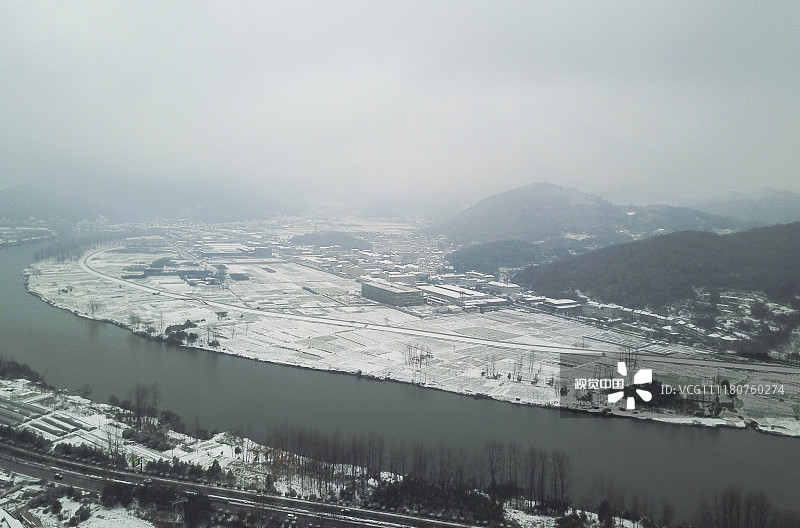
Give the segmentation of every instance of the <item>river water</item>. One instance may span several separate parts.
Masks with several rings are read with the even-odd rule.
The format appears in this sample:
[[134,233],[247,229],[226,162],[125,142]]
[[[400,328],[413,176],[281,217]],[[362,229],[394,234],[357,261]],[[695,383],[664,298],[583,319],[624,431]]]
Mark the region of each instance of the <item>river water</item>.
[[777,506],[795,509],[800,502],[800,439],[778,437],[749,430],[717,429],[642,422],[636,420],[587,417],[566,417],[559,411],[478,399],[407,385],[256,362],[215,353],[174,347],[140,338],[112,324],[90,321],[53,307],[26,292],[20,272],[32,261],[35,244],[0,249],[0,355],[26,363],[44,375],[48,384],[72,390],[89,384],[92,399],[104,403],[112,393],[123,399],[136,382],[160,384],[163,408],[179,413],[189,425],[197,417],[202,427],[211,430],[243,429],[259,440],[270,425],[288,423],[345,433],[378,432],[387,439],[404,440],[410,445],[421,440],[430,445],[445,443],[479,450],[491,439],[568,452],[572,462],[571,497],[595,497],[601,476],[625,488],[627,497],[636,492],[650,497],[659,509],[664,499],[676,506],[679,518],[693,517],[700,493],[707,497],[727,486],[739,486],[744,491],[763,490]]

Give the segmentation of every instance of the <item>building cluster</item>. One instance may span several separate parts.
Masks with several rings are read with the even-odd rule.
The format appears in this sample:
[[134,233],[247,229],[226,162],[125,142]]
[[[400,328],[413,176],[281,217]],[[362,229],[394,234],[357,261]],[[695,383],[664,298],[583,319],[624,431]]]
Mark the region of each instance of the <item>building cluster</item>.
[[603,304],[591,301],[582,301],[571,299],[558,299],[526,294],[519,299],[521,303],[553,314],[590,320],[649,337],[654,338],[661,338],[673,341],[681,341],[688,336],[700,338],[708,336],[695,325],[681,318],[670,315],[663,315],[640,309],[633,309],[612,304]]
[[269,244],[255,243],[251,242],[245,243],[216,243],[212,241],[206,241],[208,242],[198,243],[193,246],[193,252],[202,258],[217,258],[221,257],[230,258],[257,258],[262,257],[267,258],[272,256],[272,248]]
[[[754,333],[763,330],[764,326],[773,331],[781,330],[778,325],[751,315],[751,305],[761,301],[772,315],[796,315],[797,311],[785,306],[767,302],[751,293],[740,293],[728,292],[712,304],[707,298],[702,301],[669,308],[662,314],[643,309],[634,309],[611,304],[602,304],[586,300],[558,299],[524,293],[517,299],[520,304],[559,315],[582,319],[653,339],[692,345],[701,343],[716,349],[737,351],[753,337]],[[711,325],[702,325],[697,322],[702,313],[716,312]]]
[[[201,224],[169,225],[169,241],[157,235],[129,238],[125,244],[132,248],[160,247],[168,243],[184,249],[213,264],[214,259],[277,257],[353,279],[361,283],[361,293],[364,298],[396,307],[431,306],[440,311],[482,311],[496,309],[513,303],[539,310],[609,326],[654,339],[691,344],[703,343],[723,350],[736,350],[764,326],[763,318],[750,318],[750,303],[760,300],[751,295],[725,294],[713,304],[717,314],[711,326],[700,321],[700,312],[685,306],[667,310],[664,314],[595,302],[588,300],[549,298],[522,291],[519,285],[496,280],[494,276],[472,271],[457,274],[447,262],[445,256],[449,249],[442,238],[428,236],[401,226],[348,232],[360,243],[361,248],[304,244],[293,241],[293,236],[316,230],[316,219],[280,219],[268,225],[205,226]],[[791,309],[770,304],[772,314]],[[203,280],[192,275],[186,279]],[[205,280],[214,280],[212,273]]]
[[397,240],[391,243],[387,240],[374,241],[373,250],[345,250],[337,246],[326,247],[290,246],[281,248],[282,256],[299,261],[306,265],[336,273],[361,282],[361,293],[364,298],[392,306],[401,307],[432,305],[436,307],[447,307],[452,311],[482,311],[501,308],[508,305],[522,293],[519,285],[497,282],[494,276],[474,271],[463,273],[452,273],[444,258],[445,251],[437,246],[436,242],[421,236]]
[[421,246],[413,249],[409,248],[400,251],[394,250],[384,253],[378,252],[374,248],[369,250],[355,249],[346,250],[338,246],[321,247],[284,245],[278,248],[279,254],[284,257],[320,269],[338,274],[353,279],[379,279],[392,283],[403,283],[412,285],[425,280],[430,276],[437,273],[444,263],[444,252]]
[[494,309],[506,306],[510,303],[509,299],[504,299],[482,292],[454,285],[438,284],[422,284],[412,285],[397,283],[393,283],[380,279],[367,279],[362,282],[362,297],[393,306],[414,306],[426,304],[453,307],[459,310],[481,310]]

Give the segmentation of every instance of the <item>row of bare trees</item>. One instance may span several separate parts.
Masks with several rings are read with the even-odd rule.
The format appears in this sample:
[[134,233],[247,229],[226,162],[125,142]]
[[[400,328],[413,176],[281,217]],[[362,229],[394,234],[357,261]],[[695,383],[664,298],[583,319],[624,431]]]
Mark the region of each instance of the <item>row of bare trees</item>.
[[699,515],[697,523],[698,528],[800,528],[800,511],[783,511],[773,507],[770,500],[764,492],[753,492],[743,493],[741,488],[732,486],[724,488],[721,492],[716,492],[710,500],[700,498]]
[[[298,487],[302,493],[368,503],[372,489],[380,480],[393,481],[406,477],[432,485],[442,490],[482,490],[498,503],[515,500],[517,507],[547,512],[564,511],[571,506],[592,510],[605,510],[609,518],[628,518],[637,526],[654,526],[643,519],[656,519],[660,526],[672,526],[676,516],[675,508],[666,500],[657,501],[642,490],[631,490],[601,476],[594,484],[591,498],[573,499],[570,494],[572,467],[569,456],[560,450],[550,451],[535,446],[491,441],[478,451],[444,444],[387,440],[378,433],[346,434],[337,431],[330,433],[302,426],[284,424],[271,428],[266,434],[262,446],[252,442],[252,430],[231,432],[229,439],[233,453],[243,461],[261,470],[266,480],[280,479]],[[800,513],[777,510],[764,492],[743,493],[738,487],[729,487],[715,493],[710,500],[700,499],[696,524],[697,528],[800,528]],[[138,383],[128,393],[126,401],[110,400],[128,410],[127,420],[140,426],[156,415],[162,397],[159,385]],[[119,439],[109,433],[109,451],[119,451]]]
[[[800,528],[800,511],[785,511],[775,507],[764,492],[758,491],[745,493],[738,487],[730,486],[713,493],[710,500],[704,496],[699,497],[695,520],[693,524],[684,523],[679,526],[689,526],[699,528]],[[602,477],[596,481],[596,496],[603,498],[597,508],[601,526],[617,526],[620,519],[627,519],[634,528],[665,527],[678,526],[675,507],[667,500],[663,499],[659,502],[652,496],[640,491],[628,489]]]
[[[550,451],[534,446],[490,441],[478,452],[442,444],[410,443],[385,439],[377,433],[357,434],[326,433],[304,427],[285,424],[271,428],[264,442],[274,450],[274,465],[264,453],[257,461],[268,464],[277,478],[294,478],[302,490],[313,486],[322,497],[344,491],[346,500],[369,501],[369,481],[396,480],[403,476],[426,482],[443,490],[458,489],[483,490],[498,502],[515,501],[516,505],[532,511],[559,512],[573,506],[595,511],[605,502],[613,518],[626,518],[636,526],[674,526],[677,520],[676,509],[665,497],[658,498],[639,490],[632,490],[603,478],[597,481],[593,498],[573,499],[570,494],[572,467],[569,456],[560,450]],[[777,510],[763,492],[744,493],[738,488],[727,488],[714,494],[711,501],[701,500],[696,524],[697,528],[800,528],[800,513]]]
[[120,400],[114,395],[109,396],[109,403],[122,408],[128,413],[125,417],[127,421],[134,423],[141,428],[147,417],[156,417],[162,397],[160,386],[155,382],[147,385],[138,381],[133,388],[128,391],[126,400]]
[[463,447],[420,442],[388,441],[378,433],[358,434],[325,433],[305,427],[286,424],[274,427],[267,433],[264,444],[289,456],[273,454],[243,454],[243,458],[262,464],[269,464],[277,477],[295,477],[300,488],[307,489],[311,484],[322,497],[346,488],[354,500],[364,500],[368,497],[370,479],[375,483],[381,478],[393,480],[406,476],[435,485],[442,489],[482,489],[499,502],[515,498],[525,503],[528,508],[543,507],[553,510],[564,510],[570,503],[571,462],[568,456],[560,451],[549,452],[534,446],[522,446],[516,443],[488,442],[478,454]]

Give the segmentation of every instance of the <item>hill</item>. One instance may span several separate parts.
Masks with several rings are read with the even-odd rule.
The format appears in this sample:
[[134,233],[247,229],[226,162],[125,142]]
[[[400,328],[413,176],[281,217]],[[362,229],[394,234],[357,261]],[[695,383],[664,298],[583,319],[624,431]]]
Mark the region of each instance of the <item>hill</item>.
[[731,192],[708,199],[693,206],[697,209],[711,214],[732,217],[740,220],[767,225],[800,221],[800,195],[792,192],[767,188],[760,188],[749,192]]
[[800,292],[800,222],[761,228],[725,235],[702,232],[678,232],[606,248],[527,269],[516,276],[515,281],[548,296],[569,295],[577,291],[606,302],[613,302],[632,307],[659,306],[692,297],[694,287],[763,291],[777,301],[792,302]]
[[683,207],[616,205],[598,196],[548,183],[538,183],[492,196],[463,211],[448,221],[438,224],[435,229],[454,243],[467,244],[513,239],[529,242],[538,242],[555,238],[564,238],[581,242],[573,245],[581,252],[617,243],[639,239],[666,232],[686,230],[715,231],[737,230],[742,228],[742,222]]
[[453,266],[455,270],[461,272],[474,270],[496,275],[500,267],[511,268],[517,268],[527,266],[532,262],[537,261],[540,255],[540,248],[531,243],[514,240],[503,240],[470,246],[447,255],[447,259]]

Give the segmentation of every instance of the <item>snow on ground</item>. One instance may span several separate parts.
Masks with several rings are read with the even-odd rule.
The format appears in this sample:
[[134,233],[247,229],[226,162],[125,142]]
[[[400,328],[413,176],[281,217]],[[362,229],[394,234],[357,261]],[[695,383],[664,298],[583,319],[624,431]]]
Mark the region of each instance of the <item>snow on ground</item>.
[[[230,470],[234,476],[236,485],[244,487],[262,487],[267,475],[272,475],[277,493],[288,494],[293,490],[300,496],[308,496],[320,492],[313,478],[307,476],[301,481],[299,476],[280,468],[286,460],[294,455],[260,445],[250,440],[227,433],[219,433],[206,440],[198,440],[183,434],[171,433],[171,437],[178,443],[178,447],[163,453],[132,443],[122,443],[121,449],[127,453],[129,460],[140,457],[145,461],[161,459],[170,461],[173,456],[181,461],[208,467],[216,460],[224,472]],[[126,426],[111,418],[120,410],[109,405],[99,404],[77,396],[64,397],[23,380],[0,380],[0,396],[11,402],[32,405],[28,408],[51,417],[60,415],[89,426],[59,437],[48,435],[55,443],[68,442],[76,445],[87,443],[106,448],[111,430],[121,432]],[[121,508],[105,509],[98,504],[95,496],[84,496],[80,503],[65,497],[60,498],[62,506],[62,521],[47,508],[32,508],[29,513],[39,519],[45,528],[62,528],[83,503],[91,508],[91,517],[79,525],[90,528],[150,528],[154,524],[138,518],[135,511]],[[4,493],[0,490],[0,506],[14,512],[26,506],[30,498],[45,488],[39,481],[27,480],[22,476],[0,471],[0,486],[5,486],[14,491]],[[518,509],[506,507],[507,520],[518,522],[522,528],[555,528],[555,518],[530,514]],[[344,480],[348,480],[349,465],[341,465],[334,470]],[[624,521],[622,527],[633,528],[632,522]],[[705,419],[708,425],[717,425],[710,419]],[[596,519],[596,514],[587,513],[591,519]],[[235,453],[238,446],[242,453]]]
[[[228,280],[227,286],[191,285],[176,276],[159,276],[142,279],[123,279],[131,266],[147,264],[161,257],[172,257],[178,263],[187,257],[165,248],[156,253],[139,253],[109,249],[88,255],[85,262],[40,262],[27,271],[28,288],[49,302],[84,317],[112,321],[135,330],[162,334],[168,326],[191,321],[198,326],[188,330],[197,333],[196,346],[242,357],[314,369],[359,373],[372,377],[415,383],[443,390],[525,404],[566,407],[600,412],[607,402],[587,404],[578,400],[579,392],[571,388],[576,378],[596,378],[615,365],[620,348],[614,341],[633,341],[653,356],[674,359],[702,359],[709,353],[679,345],[665,345],[545,314],[513,309],[492,312],[434,315],[422,308],[418,316],[361,299],[358,282],[279,258],[227,262],[228,271],[249,276],[249,281]],[[745,395],[739,398],[734,415],[714,420],[654,413],[636,415],[620,409],[621,415],[673,422],[743,427],[746,421],[756,422],[763,431],[800,436],[800,374],[745,371],[731,366],[705,365],[640,361],[639,368],[653,368],[659,382],[696,384],[716,378],[738,383],[781,385],[786,394],[769,396]],[[578,356],[562,353],[558,347],[603,349],[608,356]]]
[[[122,432],[129,426],[114,419],[120,410],[110,405],[96,403],[77,396],[66,397],[41,388],[25,380],[0,380],[0,398],[5,399],[0,405],[8,407],[10,403],[28,405],[33,414],[20,422],[20,426],[40,434],[55,445],[62,443],[77,445],[85,444],[108,452],[112,443],[125,454],[129,464],[141,457],[144,466],[150,461],[162,460],[169,461],[176,457],[180,462],[195,464],[207,469],[216,461],[224,472],[231,471],[235,480],[233,484],[245,487],[263,487],[267,476],[271,475],[275,480],[274,485],[281,494],[294,489],[304,497],[318,492],[316,482],[308,478],[301,480],[295,475],[282,469],[287,459],[293,455],[258,444],[247,438],[236,436],[226,432],[216,434],[210,439],[202,440],[174,432],[168,432],[176,447],[162,452],[122,439]],[[37,426],[43,419],[58,423],[58,417],[66,418],[84,426],[57,434],[53,434]],[[349,466],[342,466],[339,472],[343,474],[350,470]]]
[[505,509],[506,520],[513,522],[517,522],[522,528],[553,528],[556,526],[555,522],[556,518],[530,514],[529,514],[519,510],[508,508]]
[[[136,517],[134,512],[121,508],[106,509],[95,504],[90,508],[92,516],[78,525],[84,528],[152,528],[155,526],[150,522]],[[59,521],[56,515],[50,513],[37,515],[44,528],[61,528],[67,525],[69,519],[80,506],[80,504],[65,498],[61,498],[63,520]]]
[[135,511],[130,511],[119,507],[111,509],[105,509],[98,502],[97,495],[84,493],[80,503],[64,496],[59,499],[62,506],[61,513],[62,520],[58,520],[58,515],[51,512],[48,504],[33,508],[27,506],[32,497],[50,488],[39,481],[17,474],[0,470],[0,482],[5,487],[0,490],[0,507],[13,514],[18,518],[22,516],[34,522],[38,520],[44,528],[61,528],[67,526],[70,519],[82,504],[87,505],[91,513],[89,518],[79,524],[83,528],[153,528],[153,524],[137,517]]

